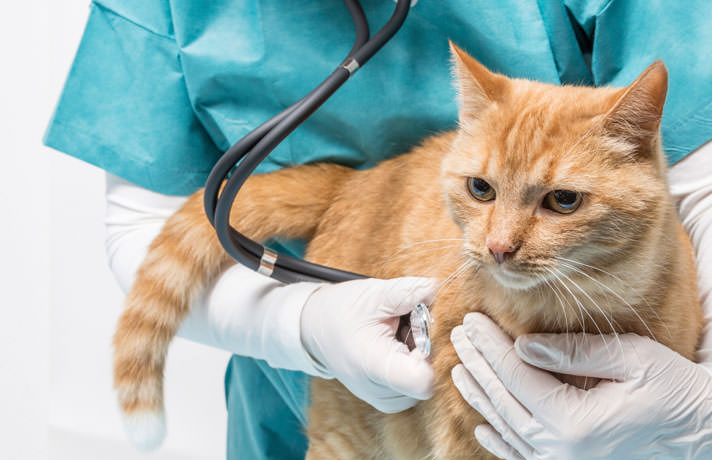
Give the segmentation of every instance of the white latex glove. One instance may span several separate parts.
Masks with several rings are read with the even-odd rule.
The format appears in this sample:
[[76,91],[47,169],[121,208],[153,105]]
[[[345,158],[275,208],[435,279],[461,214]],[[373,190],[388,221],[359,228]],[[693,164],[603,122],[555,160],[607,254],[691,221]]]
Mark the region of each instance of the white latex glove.
[[355,395],[382,412],[392,413],[401,411],[413,406],[418,401],[432,397],[433,371],[427,360],[417,349],[410,352],[406,345],[395,339],[400,316],[408,313],[419,303],[431,304],[436,291],[436,283],[431,279],[410,277],[391,280],[365,279],[323,286],[313,293],[304,306],[301,318],[301,333],[302,341],[310,355],[349,389]]
[[[332,285],[309,283],[283,284],[238,264],[228,268],[191,308],[178,333],[181,337],[242,355],[266,360],[273,367],[297,370],[325,378],[336,377],[358,396],[382,411],[393,412],[405,409],[431,394],[432,372],[428,362],[414,354],[408,354],[406,347],[393,339],[399,315],[407,313],[420,301],[432,301],[432,283],[426,279],[408,278],[387,281],[367,280]],[[107,175],[107,254],[110,267],[124,291],[128,290],[151,241],[157,236],[166,220],[184,203],[185,198],[169,196],[152,192],[111,175]],[[307,304],[309,312],[301,315]],[[303,344],[311,344],[308,351]]]
[[[712,376],[704,367],[690,361],[661,344],[635,334],[620,334],[621,347],[613,337],[588,334],[531,334],[519,337],[515,343],[487,316],[476,313],[467,315],[463,324],[452,331],[452,341],[463,363],[453,369],[453,380],[465,399],[486,418],[489,424],[476,427],[475,436],[482,445],[499,457],[507,459],[621,459],[712,459]],[[545,370],[606,379],[587,391],[563,383]]]
[[698,288],[705,316],[705,326],[702,339],[697,352],[697,361],[703,363],[712,371],[712,140],[670,168],[668,172],[668,181],[672,195],[677,201],[679,218],[692,243],[697,264],[698,282]]
[[[239,264],[230,267],[195,301],[177,333],[180,337],[241,355],[266,360],[271,367],[302,371],[311,375],[328,376],[314,367],[313,360],[305,351],[300,338],[300,315],[305,301],[319,285],[314,283],[297,283],[286,286],[275,280],[257,273]],[[108,264],[124,292],[128,292],[134,281],[135,274],[151,243],[161,230],[167,218],[180,208],[187,198],[155,193],[107,173],[106,192],[106,247]]]

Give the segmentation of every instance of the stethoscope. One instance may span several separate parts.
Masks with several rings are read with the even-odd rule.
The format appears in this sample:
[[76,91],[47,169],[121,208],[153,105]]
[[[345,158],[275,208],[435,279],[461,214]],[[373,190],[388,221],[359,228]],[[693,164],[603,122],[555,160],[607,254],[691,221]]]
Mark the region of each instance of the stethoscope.
[[[253,171],[273,150],[283,140],[314,112],[361,67],[387,43],[401,27],[407,16],[411,5],[411,0],[398,0],[393,14],[388,21],[374,36],[370,38],[369,24],[358,0],[344,0],[356,28],[355,43],[345,59],[321,84],[297,102],[252,131],[226,151],[213,168],[205,184],[204,205],[206,215],[216,231],[220,242],[229,255],[238,262],[260,273],[286,283],[303,281],[336,282],[367,278],[363,275],[316,264],[274,251],[250,239],[231,226],[229,221],[231,209],[238,191]],[[427,354],[430,350],[430,327],[432,320],[427,307],[421,304],[414,309],[410,316],[410,335],[402,339]]]

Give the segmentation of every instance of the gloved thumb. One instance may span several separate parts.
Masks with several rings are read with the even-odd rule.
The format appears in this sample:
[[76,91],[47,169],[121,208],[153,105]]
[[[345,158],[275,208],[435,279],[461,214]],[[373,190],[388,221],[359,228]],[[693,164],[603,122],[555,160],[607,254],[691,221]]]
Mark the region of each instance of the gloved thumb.
[[390,388],[396,392],[420,400],[429,399],[433,394],[434,372],[430,364],[422,353],[417,350],[409,351],[406,345],[391,339],[382,338],[383,342],[372,350],[381,350],[381,353],[370,355],[371,362],[368,366],[370,378],[380,384]]
[[430,278],[414,277],[403,277],[383,281],[381,287],[383,300],[380,306],[381,312],[387,317],[401,316],[410,313],[419,302],[429,306],[433,301],[437,290],[437,284],[436,280]]
[[629,378],[640,368],[641,358],[635,346],[643,341],[651,341],[646,337],[642,337],[635,334],[603,335],[577,333],[575,334],[530,334],[519,336],[515,342],[515,348],[521,359],[532,365],[549,371],[572,375],[583,376],[614,380],[625,380]]

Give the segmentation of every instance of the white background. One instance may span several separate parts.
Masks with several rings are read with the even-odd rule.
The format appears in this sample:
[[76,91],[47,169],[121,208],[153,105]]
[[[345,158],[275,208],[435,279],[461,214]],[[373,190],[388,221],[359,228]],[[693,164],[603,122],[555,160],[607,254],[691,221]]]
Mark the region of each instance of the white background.
[[68,71],[89,11],[89,0],[5,0],[0,11],[0,277],[0,459],[18,459],[216,459],[225,457],[225,420],[223,376],[228,354],[177,339],[170,352],[167,369],[167,393],[168,437],[161,450],[149,455],[135,452],[124,439],[111,382],[111,337],[123,298],[104,260],[103,212],[103,171],[41,146],[41,140]]

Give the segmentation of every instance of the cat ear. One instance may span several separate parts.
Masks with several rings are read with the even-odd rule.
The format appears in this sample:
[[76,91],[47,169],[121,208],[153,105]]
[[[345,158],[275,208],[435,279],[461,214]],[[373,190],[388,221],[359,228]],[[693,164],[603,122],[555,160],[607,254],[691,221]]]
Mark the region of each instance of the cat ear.
[[449,41],[454,64],[454,72],[459,92],[459,111],[460,119],[476,116],[486,106],[501,99],[508,86],[508,78],[504,76],[491,72],[487,68],[461,49]]
[[655,153],[652,142],[657,139],[658,130],[662,116],[668,83],[667,69],[661,61],[657,61],[652,64],[630,85],[615,95],[613,106],[605,115],[604,128],[608,133],[630,144],[633,148],[637,156],[648,156]]

